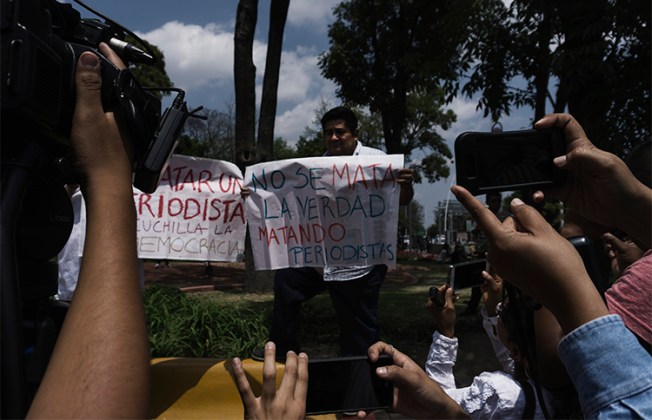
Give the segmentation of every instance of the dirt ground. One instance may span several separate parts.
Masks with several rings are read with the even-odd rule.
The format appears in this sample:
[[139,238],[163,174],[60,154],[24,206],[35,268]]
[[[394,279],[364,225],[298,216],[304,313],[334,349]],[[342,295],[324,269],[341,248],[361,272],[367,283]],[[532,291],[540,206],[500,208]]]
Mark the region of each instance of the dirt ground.
[[144,261],[145,277],[145,285],[156,284],[165,284],[190,291],[215,290],[225,291],[226,290],[242,290],[244,287],[244,272],[245,266],[243,262],[231,263],[224,262],[216,263],[211,263],[212,271],[212,275],[208,275],[205,266],[203,262],[191,262],[169,261],[167,266],[163,263],[158,263],[157,269],[157,261]]
[[[145,279],[145,285],[164,283],[168,285],[177,287],[190,292],[196,291],[217,290],[221,291],[232,290],[244,290],[244,274],[245,266],[244,262],[215,262],[211,263],[212,273],[208,274],[204,262],[169,261],[167,266],[161,262],[153,261],[144,261]],[[415,276],[404,270],[399,265],[397,269],[389,270],[385,282],[404,284],[414,284],[418,281]]]
[[[244,290],[244,263],[211,263],[212,269],[212,274],[207,274],[206,268],[203,262],[190,262],[170,261],[168,266],[162,263],[156,268],[156,261],[145,261],[144,265],[145,273],[145,285],[165,283],[189,292]],[[458,320],[458,324],[463,323],[466,328],[458,328],[456,334],[460,342],[455,370],[455,375],[458,386],[467,386],[471,384],[473,377],[484,371],[492,371],[500,368],[495,358],[489,341],[481,325],[482,319],[479,315],[472,319]],[[405,285],[417,284],[419,280],[407,268],[399,264],[396,269],[389,269],[384,284]],[[421,364],[424,362],[427,355],[427,348],[422,350],[423,356],[414,360]],[[414,266],[408,268],[414,270]]]

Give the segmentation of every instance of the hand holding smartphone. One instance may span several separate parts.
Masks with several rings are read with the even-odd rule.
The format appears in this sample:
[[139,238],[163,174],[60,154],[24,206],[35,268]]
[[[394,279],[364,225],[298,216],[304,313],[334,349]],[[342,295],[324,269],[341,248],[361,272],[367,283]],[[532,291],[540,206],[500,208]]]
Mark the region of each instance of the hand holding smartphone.
[[378,409],[384,409],[392,407],[394,387],[393,383],[378,378],[375,372],[377,367],[391,365],[393,362],[391,356],[382,354],[376,363],[372,363],[367,356],[356,356],[318,359],[310,359],[308,367],[309,380],[306,407],[306,414],[310,415],[343,412],[372,411]]
[[475,260],[449,265],[448,284],[454,291],[484,285],[484,279],[482,276],[482,270],[488,270],[488,263],[486,259],[479,259]]

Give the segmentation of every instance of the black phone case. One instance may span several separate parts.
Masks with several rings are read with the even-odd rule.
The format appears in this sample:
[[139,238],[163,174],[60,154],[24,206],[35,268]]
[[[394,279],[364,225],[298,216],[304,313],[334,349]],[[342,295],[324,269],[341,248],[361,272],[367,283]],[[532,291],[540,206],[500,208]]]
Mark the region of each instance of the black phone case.
[[484,284],[481,272],[487,268],[487,259],[480,259],[449,265],[448,284],[455,291],[473,287],[480,286]]
[[484,194],[491,192],[512,191],[526,189],[535,189],[563,184],[566,179],[566,172],[556,167],[552,162],[555,157],[565,154],[566,150],[565,139],[561,129],[552,128],[541,130],[527,130],[504,132],[466,132],[459,135],[455,141],[455,161],[457,184],[465,188],[474,195]]
[[390,408],[393,400],[393,383],[378,378],[375,372],[376,367],[392,364],[392,358],[388,355],[381,355],[377,363],[371,363],[367,356],[359,356],[313,359],[309,360],[309,377],[308,392],[306,404],[306,414],[311,415],[344,412],[356,412],[360,410],[369,411]]

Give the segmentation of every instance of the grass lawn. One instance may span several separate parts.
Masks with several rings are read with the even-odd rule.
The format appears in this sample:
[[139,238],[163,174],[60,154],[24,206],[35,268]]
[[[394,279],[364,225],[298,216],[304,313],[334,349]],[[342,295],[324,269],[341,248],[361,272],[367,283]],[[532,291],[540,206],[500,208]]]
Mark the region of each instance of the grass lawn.
[[[188,296],[187,300],[200,304],[203,309],[192,306],[184,309],[172,308],[161,312],[165,299],[156,296],[147,307],[150,320],[154,319],[159,326],[167,326],[172,322],[166,317],[171,314],[177,330],[155,337],[160,342],[164,342],[177,334],[185,336],[172,339],[187,347],[171,346],[167,344],[164,351],[155,350],[156,356],[169,355],[199,357],[228,357],[236,355],[248,358],[252,349],[263,344],[266,339],[273,302],[273,293],[250,294],[239,291],[220,292],[215,291]],[[386,280],[381,290],[378,313],[382,339],[408,355],[421,365],[425,363],[434,327],[432,317],[425,308],[429,286],[444,284],[446,276],[446,266],[430,262],[415,262],[400,263],[397,271],[409,273],[412,277],[408,282]],[[456,333],[460,341],[460,348],[455,372],[459,385],[469,384],[473,376],[484,370],[498,369],[493,352],[482,328],[480,316],[461,316],[470,291],[462,291],[456,307],[458,315]],[[339,349],[339,332],[329,295],[324,292],[303,305],[302,312],[304,321],[300,339],[303,349],[312,357],[323,357],[336,356]],[[195,342],[199,342],[200,349],[187,349]],[[223,346],[224,341],[229,341],[228,347]],[[177,354],[182,351],[192,354]],[[228,328],[224,324],[234,326]]]

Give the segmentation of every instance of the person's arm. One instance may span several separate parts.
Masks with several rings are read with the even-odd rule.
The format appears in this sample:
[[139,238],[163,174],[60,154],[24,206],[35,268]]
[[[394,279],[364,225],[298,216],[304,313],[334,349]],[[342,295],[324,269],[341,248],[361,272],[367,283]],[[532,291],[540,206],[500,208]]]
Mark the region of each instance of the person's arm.
[[[99,58],[91,52],[84,52],[79,58],[76,75],[77,97],[71,137],[77,169],[82,176],[80,182],[87,209],[87,222],[84,255],[76,291],[42,382],[28,413],[28,417],[74,417],[97,418],[120,417],[146,417],[149,402],[150,380],[149,350],[137,266],[136,237],[136,216],[131,187],[131,165],[126,144],[121,136],[112,114],[103,112],[100,96],[101,80]],[[113,61],[117,56],[103,43],[100,50]]]
[[429,378],[440,384],[443,388],[447,390],[456,388],[456,384],[453,370],[456,361],[458,346],[458,339],[455,337],[450,338],[445,336],[438,331],[435,331],[432,336],[432,340],[425,364],[425,370]]
[[[652,246],[652,190],[636,179],[623,161],[613,154],[598,149],[590,142],[581,126],[570,114],[552,114],[544,117],[535,124],[535,128],[540,129],[552,127],[563,128],[567,143],[567,154],[555,158],[555,165],[569,172],[569,178],[565,185],[544,192],[560,199],[579,214],[591,222],[625,231],[635,240],[647,248]],[[542,193],[537,193],[534,198],[539,201],[542,197]]]
[[245,419],[304,419],[305,415],[308,384],[308,357],[304,352],[297,355],[292,351],[287,354],[284,373],[278,391],[276,385],[275,346],[273,342],[268,342],[265,347],[264,355],[262,394],[258,398],[254,395],[239,357],[233,359],[233,373],[243,403]]
[[397,181],[400,187],[400,191],[399,202],[400,205],[407,205],[412,199],[414,195],[413,182],[414,178],[413,174],[413,170],[408,168],[403,168],[398,170],[398,177]]
[[514,371],[514,361],[511,357],[509,351],[500,340],[497,330],[497,318],[496,307],[502,301],[503,291],[503,281],[501,277],[494,273],[493,274],[486,271],[482,271],[482,276],[485,282],[481,287],[484,306],[481,310],[481,314],[483,318],[483,327],[490,341],[497,359],[506,373],[513,375]]
[[428,357],[425,363],[425,370],[429,377],[437,382],[445,389],[452,389],[456,388],[455,378],[453,371],[457,355],[458,345],[458,340],[454,335],[456,318],[453,297],[453,291],[450,287],[443,285],[438,288],[439,296],[443,296],[444,302],[443,306],[429,298],[426,305],[427,309],[433,316],[436,327],[436,331],[433,333],[431,345],[429,349]]
[[496,357],[502,368],[502,371],[510,375],[514,375],[515,369],[515,363],[511,356],[508,348],[501,342],[497,332],[497,316],[488,316],[487,313],[486,308],[481,308],[481,314],[483,318],[483,328],[490,342]]
[[[426,418],[431,419],[442,418],[446,419],[461,418],[469,418],[468,414],[448,395],[437,382],[430,380],[422,368],[407,356],[384,342],[378,342],[369,348],[368,355],[372,362],[376,362],[381,354],[390,354],[393,359],[393,365],[376,368],[376,374],[383,380],[393,381],[395,387],[393,405],[393,409],[399,413],[412,418]],[[357,417],[364,418],[365,412],[360,412]]]

